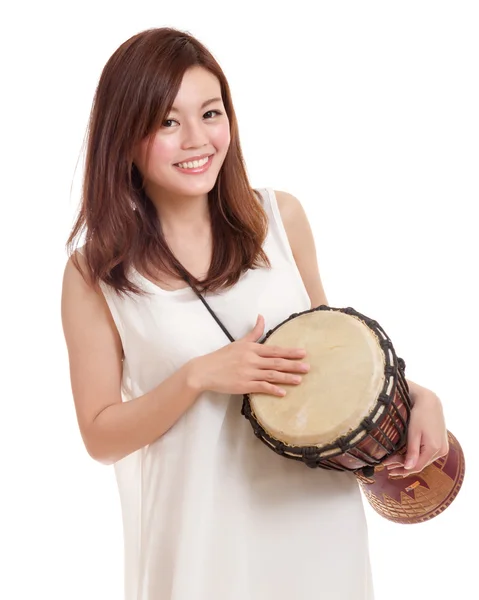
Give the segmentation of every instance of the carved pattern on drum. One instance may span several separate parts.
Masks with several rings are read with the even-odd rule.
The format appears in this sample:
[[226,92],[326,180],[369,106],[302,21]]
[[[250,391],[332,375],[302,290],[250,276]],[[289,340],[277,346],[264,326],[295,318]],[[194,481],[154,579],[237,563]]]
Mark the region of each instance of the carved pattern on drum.
[[398,479],[389,479],[387,470],[382,466],[375,467],[374,475],[370,478],[366,478],[361,475],[357,474],[359,484],[372,508],[382,516],[394,522],[408,524],[423,522],[435,517],[445,510],[455,499],[463,483],[465,472],[465,464],[463,452],[456,438],[448,431],[450,449],[448,455],[434,462],[419,473]]

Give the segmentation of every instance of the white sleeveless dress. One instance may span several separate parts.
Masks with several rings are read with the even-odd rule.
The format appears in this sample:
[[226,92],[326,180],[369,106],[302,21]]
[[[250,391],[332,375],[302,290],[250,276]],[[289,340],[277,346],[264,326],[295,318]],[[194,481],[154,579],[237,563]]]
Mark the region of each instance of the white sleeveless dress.
[[[165,435],[114,464],[121,499],[125,549],[125,600],[373,600],[369,559],[367,527],[359,488],[352,474],[313,469],[275,454],[255,437],[250,424],[241,414],[242,396],[205,392]],[[133,270],[131,277],[150,293],[147,298],[119,298],[107,286],[101,285],[120,335],[124,347],[123,401],[145,394],[194,357],[212,352],[230,342],[191,288],[166,292]],[[260,312],[266,319],[265,333],[294,313],[310,308],[310,301],[293,258],[273,190],[264,188],[261,192],[270,227],[264,247],[273,267],[249,271],[230,290],[206,296],[209,304],[236,340],[252,329]]]

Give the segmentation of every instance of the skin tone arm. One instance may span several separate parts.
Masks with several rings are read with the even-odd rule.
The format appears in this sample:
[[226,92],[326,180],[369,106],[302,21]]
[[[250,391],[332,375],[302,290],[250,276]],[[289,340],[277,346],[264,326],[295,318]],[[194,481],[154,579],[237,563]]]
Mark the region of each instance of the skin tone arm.
[[[101,290],[95,289],[87,284],[69,259],[64,272],[62,299],[62,322],[69,355],[71,384],[77,419],[84,444],[91,457],[104,464],[111,464],[143,446],[153,442],[169,429],[196,399],[199,392],[193,384],[187,367],[181,369],[149,393],[127,402],[122,402],[121,393],[122,361],[122,348],[120,338]],[[83,259],[79,256],[80,265]]]

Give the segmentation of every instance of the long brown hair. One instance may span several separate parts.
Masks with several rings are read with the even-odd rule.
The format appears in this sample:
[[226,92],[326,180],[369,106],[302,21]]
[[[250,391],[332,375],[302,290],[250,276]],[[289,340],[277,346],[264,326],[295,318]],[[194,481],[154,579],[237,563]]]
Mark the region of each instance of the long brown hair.
[[207,48],[188,33],[169,28],[145,30],[124,42],[113,54],[104,67],[96,91],[90,116],[81,202],[79,212],[67,242],[67,250],[77,268],[81,270],[75,251],[75,242],[85,232],[83,254],[92,284],[102,281],[121,293],[141,294],[142,290],[127,278],[130,265],[153,279],[158,269],[174,277],[182,277],[181,267],[167,245],[153,204],[144,191],[142,177],[133,162],[133,150],[136,144],[155,131],[165,119],[174,101],[186,70],[194,66],[202,66],[216,76],[220,83],[223,101],[230,124],[230,146],[214,187],[207,196],[213,233],[213,253],[209,273],[204,281],[190,280],[201,290],[212,291],[235,284],[246,270],[271,265],[262,247],[267,231],[267,217],[248,181],[239,139],[238,128],[228,83],[222,69]]

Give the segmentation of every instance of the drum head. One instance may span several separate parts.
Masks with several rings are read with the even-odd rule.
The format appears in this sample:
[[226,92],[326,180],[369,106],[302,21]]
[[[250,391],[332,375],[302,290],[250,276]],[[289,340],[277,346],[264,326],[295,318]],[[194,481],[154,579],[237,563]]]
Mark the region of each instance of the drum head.
[[265,340],[264,344],[285,347],[304,347],[307,353],[305,360],[311,365],[310,372],[303,376],[302,383],[297,386],[283,386],[288,393],[282,398],[266,394],[250,394],[250,403],[255,418],[270,436],[292,446],[320,446],[331,443],[339,437],[355,430],[376,405],[377,398],[383,389],[385,378],[385,357],[376,334],[358,317],[333,310],[308,312],[295,317],[282,324]]

